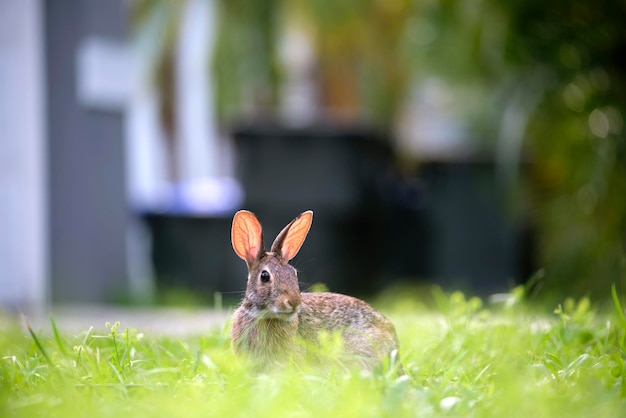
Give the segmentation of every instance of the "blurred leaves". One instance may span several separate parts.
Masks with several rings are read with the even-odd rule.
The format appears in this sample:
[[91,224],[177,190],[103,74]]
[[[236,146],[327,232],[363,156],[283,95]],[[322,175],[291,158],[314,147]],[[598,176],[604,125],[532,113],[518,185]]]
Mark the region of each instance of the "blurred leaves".
[[216,92],[215,96],[218,118],[221,122],[234,120],[244,113],[255,115],[272,112],[278,102],[278,89],[281,78],[280,70],[277,61],[278,34],[281,26],[281,19],[282,2],[278,0],[218,0],[218,35],[211,66]]
[[587,293],[604,296],[611,283],[624,283],[626,224],[626,166],[624,120],[626,109],[626,62],[622,58],[626,53],[626,4],[606,0],[595,3],[566,0],[547,3],[535,0],[500,3],[489,0],[420,1],[420,11],[412,16],[410,43],[413,54],[413,76],[418,78],[432,74],[452,86],[472,86],[473,96],[457,96],[468,111],[464,113],[474,137],[490,137],[508,164],[528,160],[533,162],[522,170],[531,198],[529,202],[537,233],[537,261],[547,269],[543,288],[553,292],[567,291],[575,296]]
[[387,128],[391,126],[398,111],[410,82],[411,74],[409,59],[404,43],[407,25],[414,10],[410,0],[367,1],[349,0],[330,4],[319,0],[298,0],[292,5],[293,11],[311,30],[318,58],[320,89],[324,106],[339,112],[346,112],[355,116],[366,116],[372,122]]
[[580,1],[559,1],[548,4],[536,1],[510,2],[510,22],[506,60],[519,71],[535,67],[543,67],[547,75],[544,94],[530,120],[526,134],[528,148],[535,160],[530,175],[538,224],[541,261],[547,265],[548,279],[554,289],[567,289],[572,293],[581,294],[587,292],[607,296],[605,290],[613,282],[623,282],[624,277],[620,267],[624,259],[624,243],[626,227],[626,193],[623,119],[626,108],[626,66],[621,58],[626,50],[626,4],[606,1],[590,4]]
[[316,0],[299,0],[285,3],[275,0],[253,1],[247,0],[219,1],[218,40],[213,58],[212,73],[215,81],[218,118],[222,121],[233,120],[242,115],[253,116],[272,114],[279,102],[279,90],[283,76],[278,56],[277,45],[289,22],[297,21],[313,40],[316,56],[316,76],[322,107],[353,118],[364,115],[377,124],[390,127],[410,80],[410,69],[403,46],[406,22],[412,9],[409,0],[377,1],[346,1],[330,4]]

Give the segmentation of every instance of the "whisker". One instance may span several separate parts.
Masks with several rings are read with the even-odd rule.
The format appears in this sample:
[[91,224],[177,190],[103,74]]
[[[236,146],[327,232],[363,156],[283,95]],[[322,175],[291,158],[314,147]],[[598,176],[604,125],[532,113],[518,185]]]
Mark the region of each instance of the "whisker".
[[311,259],[305,260],[293,260],[292,259],[291,264],[298,272],[302,271],[300,267],[301,266],[305,266],[312,265],[316,260],[312,258]]
[[232,294],[238,294],[242,295],[245,294],[245,290],[242,290],[238,291],[223,291],[219,293],[231,295]]

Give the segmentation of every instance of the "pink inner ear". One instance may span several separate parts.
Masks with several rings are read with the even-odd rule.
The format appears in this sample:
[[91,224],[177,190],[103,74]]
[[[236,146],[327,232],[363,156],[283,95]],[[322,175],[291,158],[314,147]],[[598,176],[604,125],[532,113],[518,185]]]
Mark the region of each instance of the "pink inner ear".
[[254,259],[259,250],[258,246],[253,244],[249,239],[250,237],[244,234],[235,234],[233,241],[233,246],[238,256],[243,259],[247,260]]
[[262,229],[260,224],[256,218],[252,213],[245,211],[240,211],[234,217],[231,235],[231,239],[234,250],[239,257],[250,263],[256,258],[260,251],[262,246]]
[[304,242],[309,231],[312,221],[312,211],[307,211],[294,221],[290,227],[282,244],[281,252],[283,259],[290,260],[298,253]]

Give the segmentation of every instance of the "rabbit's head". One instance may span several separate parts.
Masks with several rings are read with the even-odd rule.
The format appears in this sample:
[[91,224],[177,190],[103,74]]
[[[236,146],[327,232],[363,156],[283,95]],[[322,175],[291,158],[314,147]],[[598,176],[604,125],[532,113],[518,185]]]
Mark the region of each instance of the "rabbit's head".
[[262,227],[255,215],[248,211],[243,210],[236,213],[233,220],[231,235],[232,243],[235,253],[247,263],[248,269],[248,279],[246,292],[242,304],[248,314],[258,318],[270,318],[284,320],[293,320],[300,310],[301,298],[296,269],[288,263],[299,251],[309,231],[312,221],[313,211],[307,211],[301,214],[288,224],[278,235],[274,241],[269,252],[265,251],[263,241]]

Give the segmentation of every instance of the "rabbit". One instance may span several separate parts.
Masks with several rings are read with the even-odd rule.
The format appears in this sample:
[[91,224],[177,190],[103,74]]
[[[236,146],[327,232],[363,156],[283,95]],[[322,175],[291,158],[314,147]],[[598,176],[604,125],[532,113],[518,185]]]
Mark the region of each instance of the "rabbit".
[[234,252],[246,262],[249,271],[246,291],[240,305],[232,314],[231,343],[236,354],[245,353],[264,368],[274,364],[315,357],[313,347],[319,346],[320,334],[341,334],[344,354],[369,370],[389,355],[397,355],[398,342],[394,326],[388,319],[365,302],[356,298],[336,293],[300,293],[297,271],[289,262],[298,252],[303,244],[311,226],[313,214],[310,210],[302,213],[288,224],[277,236],[268,252],[264,248],[262,226],[253,212],[242,210],[234,215],[231,236]]

